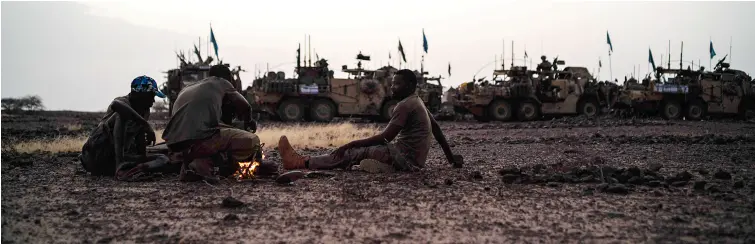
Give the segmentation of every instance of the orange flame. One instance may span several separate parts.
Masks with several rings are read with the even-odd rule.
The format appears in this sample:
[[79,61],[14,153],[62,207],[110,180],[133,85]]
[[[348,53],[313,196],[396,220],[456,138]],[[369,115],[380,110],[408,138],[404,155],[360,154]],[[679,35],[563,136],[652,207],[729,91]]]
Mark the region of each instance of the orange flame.
[[[260,163],[255,160],[256,161],[248,162],[239,162],[239,169],[235,172],[233,176],[238,180],[251,179],[255,178],[255,173]],[[264,153],[263,152],[262,157],[263,161],[265,157]]]

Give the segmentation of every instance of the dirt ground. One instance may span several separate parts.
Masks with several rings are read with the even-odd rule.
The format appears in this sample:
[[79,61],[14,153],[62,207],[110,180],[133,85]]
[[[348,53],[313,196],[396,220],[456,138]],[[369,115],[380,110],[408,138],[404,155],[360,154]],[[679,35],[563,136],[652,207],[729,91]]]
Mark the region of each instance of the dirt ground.
[[[174,175],[147,182],[121,182],[87,175],[76,160],[77,153],[56,154],[19,154],[4,150],[2,156],[2,243],[78,242],[93,243],[110,242],[205,243],[209,242],[308,243],[376,243],[385,242],[436,243],[531,242],[646,243],[754,243],[755,237],[755,124],[735,121],[701,122],[603,118],[598,120],[562,118],[553,120],[519,123],[441,122],[442,127],[455,153],[465,156],[465,168],[455,170],[446,161],[437,143],[433,143],[426,169],[418,173],[370,174],[358,171],[331,171],[284,186],[266,178],[245,182],[222,182],[214,186],[204,183],[180,183]],[[97,114],[59,112],[42,115],[2,116],[2,148],[11,143],[37,138],[88,132],[96,125]],[[235,207],[224,206],[223,200],[231,195],[245,204]],[[266,160],[279,161],[276,151],[267,151]],[[299,150],[311,154],[328,153],[324,150]],[[77,133],[66,124],[79,124]]]

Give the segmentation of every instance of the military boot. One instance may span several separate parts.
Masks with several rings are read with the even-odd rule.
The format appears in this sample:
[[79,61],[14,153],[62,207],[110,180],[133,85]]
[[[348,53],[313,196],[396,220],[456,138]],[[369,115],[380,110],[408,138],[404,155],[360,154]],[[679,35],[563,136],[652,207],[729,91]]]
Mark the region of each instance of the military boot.
[[302,169],[306,168],[304,163],[310,158],[308,157],[299,155],[293,148],[288,141],[286,136],[281,136],[278,145],[278,149],[281,156],[281,159],[284,169],[290,170],[293,169]]

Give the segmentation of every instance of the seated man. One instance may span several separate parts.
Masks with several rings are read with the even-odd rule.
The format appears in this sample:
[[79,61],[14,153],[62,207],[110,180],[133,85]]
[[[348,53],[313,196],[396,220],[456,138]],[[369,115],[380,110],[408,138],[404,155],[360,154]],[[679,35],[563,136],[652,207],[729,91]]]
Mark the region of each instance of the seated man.
[[171,151],[180,153],[184,160],[180,175],[181,181],[216,180],[217,175],[227,177],[234,173],[238,166],[238,162],[252,161],[261,158],[260,139],[251,132],[235,128],[230,125],[232,117],[222,111],[234,110],[240,120],[244,121],[244,129],[250,129],[256,132],[256,122],[251,119],[251,106],[231,82],[232,78],[232,73],[226,65],[216,65],[211,67],[209,77],[196,84],[182,90],[175,101],[172,115],[163,133],[162,137]]
[[163,155],[146,155],[146,147],[148,143],[154,144],[156,138],[153,130],[147,121],[150,114],[150,109],[153,105],[155,95],[162,98],[166,97],[158,89],[157,84],[154,79],[146,76],[141,76],[134,79],[131,84],[131,91],[128,95],[115,98],[108,108],[106,114],[84,144],[79,158],[84,168],[94,175],[103,175],[114,176],[119,180],[129,180],[143,170],[160,168],[168,163],[168,158]]
[[[353,141],[337,149],[330,154],[312,157],[297,154],[284,134],[280,139],[278,147],[282,158],[282,162],[285,169],[320,169],[349,168],[357,162],[361,161],[360,166],[363,170],[370,172],[415,171],[424,167],[430,146],[430,136],[431,132],[441,146],[448,161],[456,167],[460,167],[461,163],[456,161],[439,126],[424,106],[423,102],[416,93],[417,79],[412,71],[405,69],[399,71],[394,75],[391,88],[395,98],[400,99],[393,112],[392,117],[387,127],[382,133],[365,139]],[[395,144],[387,144],[395,139]]]

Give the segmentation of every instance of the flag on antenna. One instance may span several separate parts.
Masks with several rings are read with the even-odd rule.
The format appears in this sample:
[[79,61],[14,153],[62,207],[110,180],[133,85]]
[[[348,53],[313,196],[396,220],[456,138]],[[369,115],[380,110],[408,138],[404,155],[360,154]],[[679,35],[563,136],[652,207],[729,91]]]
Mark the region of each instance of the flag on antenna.
[[214,33],[211,26],[211,35],[210,40],[213,44],[214,49],[216,56],[217,58],[218,56],[218,47],[215,36],[214,37]]
[[710,59],[711,59],[716,55],[716,51],[715,53],[713,46],[712,41],[710,41],[710,45],[709,49],[710,55]]
[[607,44],[609,45],[611,53],[613,50],[612,45],[609,33],[607,31]]
[[649,48],[649,53],[648,62],[652,65],[653,71],[656,71],[656,65],[655,65],[652,53],[652,52]]
[[451,76],[451,65],[449,61],[448,72],[449,76]]
[[398,49],[401,55],[404,62],[406,62],[405,55],[402,44],[401,43],[399,39],[399,44]]
[[422,31],[423,37],[423,44],[424,52],[427,53],[428,53],[428,44],[427,39],[424,32],[424,28]]
[[528,55],[525,49],[524,56],[526,58],[528,58]]
[[602,62],[599,58],[599,67],[602,67]]

